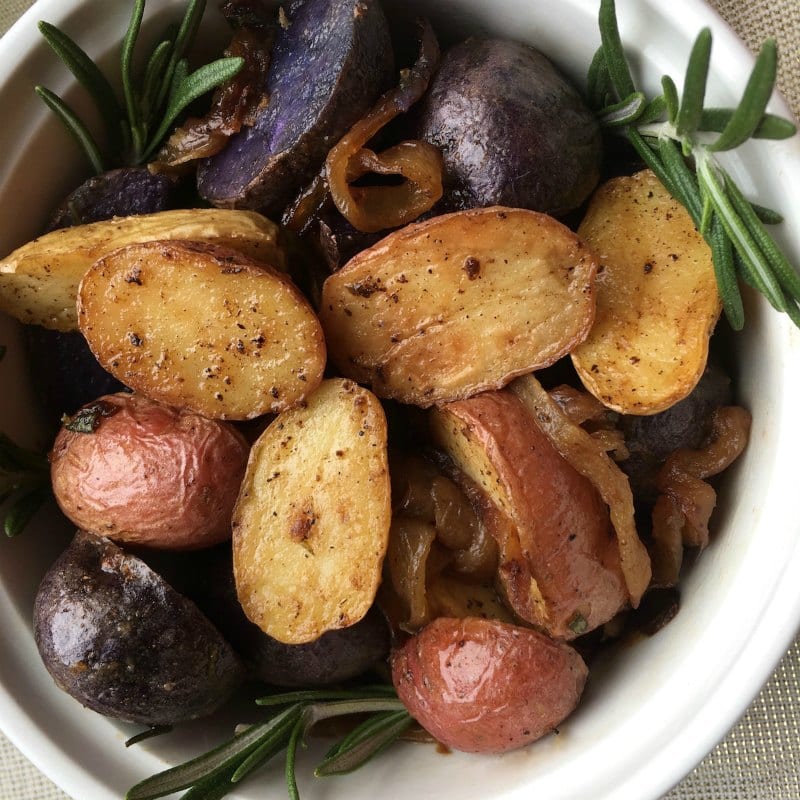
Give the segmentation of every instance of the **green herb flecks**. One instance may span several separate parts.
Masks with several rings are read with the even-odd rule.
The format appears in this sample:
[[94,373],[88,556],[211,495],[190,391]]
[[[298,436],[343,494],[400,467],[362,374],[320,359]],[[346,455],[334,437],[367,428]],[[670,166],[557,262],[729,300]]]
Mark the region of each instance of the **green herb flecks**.
[[284,752],[284,769],[288,795],[293,800],[299,800],[295,771],[297,748],[305,746],[305,738],[313,726],[325,719],[355,715],[367,717],[331,748],[315,771],[317,777],[343,774],[355,770],[397,739],[414,723],[391,686],[382,685],[350,690],[308,690],[269,695],[256,701],[258,705],[273,709],[266,721],[249,726],[221,745],[200,756],[145,780],[130,789],[124,800],[150,800],[184,790],[183,800],[218,800],[234,789],[246,776],[278,755]]
[[685,75],[682,96],[670,76],[662,76],[662,94],[649,101],[637,90],[622,47],[614,0],[601,0],[599,23],[602,43],[590,66],[587,93],[603,125],[625,135],[646,165],[652,170],[676,200],[686,207],[694,223],[711,248],[717,282],[727,319],[736,331],[744,326],[744,310],[739,287],[740,278],[761,292],[776,310],[784,312],[800,327],[800,278],[764,226],[782,221],[781,214],[748,201],[714,154],[733,149],[752,138],[785,139],[797,133],[793,122],[765,112],[776,81],[777,47],[771,38],[763,45],[737,108],[703,108],[710,64],[712,37],[708,28],[701,31],[694,43]]
[[48,461],[45,455],[22,448],[4,434],[0,432],[0,516],[3,520],[3,526],[6,536],[13,537],[21,533],[50,493],[50,474]]
[[80,46],[65,33],[47,22],[40,22],[39,29],[46,41],[92,98],[102,118],[107,149],[106,155],[88,127],[64,100],[43,86],[36,86],[35,91],[62,122],[79,144],[97,174],[113,166],[133,166],[146,163],[157,150],[178,118],[195,100],[232,79],[243,66],[243,58],[222,58],[190,72],[186,54],[192,43],[205,8],[205,0],[189,0],[180,25],[170,27],[143,60],[145,66],[140,75],[135,72],[134,63],[145,7],[145,0],[135,0],[130,22],[122,44],[119,67],[124,101],[119,100],[110,82]]

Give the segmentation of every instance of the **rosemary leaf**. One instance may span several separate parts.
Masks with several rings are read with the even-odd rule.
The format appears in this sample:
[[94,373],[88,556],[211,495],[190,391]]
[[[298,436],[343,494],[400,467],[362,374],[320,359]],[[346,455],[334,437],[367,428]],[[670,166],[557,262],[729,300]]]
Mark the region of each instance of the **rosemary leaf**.
[[645,108],[646,104],[646,97],[640,92],[636,92],[624,100],[606,107],[598,114],[598,118],[601,125],[605,127],[619,127],[631,124],[638,120]]
[[766,259],[782,287],[794,301],[800,301],[800,278],[794,268],[769,235],[750,203],[744,196],[736,184],[727,173],[723,173],[726,191],[733,207],[746,227],[747,230]]
[[[792,137],[797,132],[797,128],[792,122],[776,115],[765,113],[753,133],[751,138],[779,140]],[[735,113],[733,109],[721,108],[708,108],[703,110],[698,130],[714,132],[722,132],[726,127]]]
[[51,487],[47,484],[38,486],[14,499],[11,507],[4,517],[4,531],[7,537],[11,538],[15,537],[21,533],[47,498]]
[[354,700],[348,700],[314,703],[308,705],[303,711],[304,729],[308,730],[321,720],[339,716],[362,713],[372,713],[386,711],[401,711],[405,709],[401,701],[395,697],[388,697],[384,698],[366,698]]
[[172,41],[165,39],[158,44],[151,55],[146,66],[142,92],[141,103],[144,115],[146,116],[156,111],[157,96],[168,60],[173,47]]
[[113,88],[99,69],[80,46],[75,43],[68,35],[46,21],[40,21],[38,27],[40,32],[51,48],[85,89],[89,92],[103,118],[110,146],[114,150],[119,150],[121,143],[121,133],[119,124],[124,115]]
[[761,123],[775,84],[777,68],[777,48],[773,39],[767,39],[762,46],[740,102],[718,139],[707,147],[711,151],[720,151],[729,150],[739,146],[752,136]]
[[43,86],[35,86],[34,91],[56,115],[75,139],[85,154],[95,172],[99,173],[105,171],[105,164],[99,148],[91,134],[72,109],[59,97]]
[[[680,194],[680,190],[675,184],[670,174],[666,171],[662,162],[654,150],[648,143],[645,137],[634,127],[631,127],[626,130],[627,137],[638,154],[649,168],[650,168],[673,197],[679,200]],[[653,146],[658,147],[658,142],[655,142]]]
[[690,56],[685,76],[683,92],[678,113],[676,119],[676,130],[679,137],[685,137],[693,135],[699,124],[702,114],[709,68],[712,38],[709,28],[704,28],[696,38]]
[[774,225],[781,224],[784,220],[783,214],[773,209],[751,202],[750,204],[754,212],[762,223],[768,225]]
[[370,736],[362,739],[354,746],[327,760],[318,766],[314,773],[318,777],[324,777],[349,773],[360,767],[392,743],[406,730],[413,724],[413,718],[405,711],[399,711],[382,720],[379,729],[372,731]]
[[384,694],[388,697],[397,698],[392,686],[367,686],[352,690],[321,689],[303,690],[267,695],[256,700],[257,705],[264,707],[295,704],[301,702],[322,702],[330,700],[353,700],[362,699],[365,695]]
[[659,155],[679,194],[675,198],[686,208],[696,226],[701,227],[703,212],[703,202],[701,198],[696,178],[691,172],[673,140],[665,137],[659,143]]
[[188,4],[176,36],[170,57],[165,69],[162,82],[154,104],[155,108],[162,108],[167,101],[173,84],[174,74],[187,49],[191,44],[198,29],[206,4],[205,0],[191,0]]
[[211,776],[200,781],[192,786],[186,793],[181,796],[181,800],[220,800],[228,794],[232,789],[231,778],[236,765],[230,765],[226,769],[222,770]]
[[265,723],[256,724],[219,746],[202,755],[153,776],[137,784],[128,791],[124,800],[150,800],[170,794],[189,787],[204,779],[214,776],[227,769],[235,757],[245,758],[255,749],[278,727],[293,709],[290,708],[278,714]]
[[667,105],[665,96],[663,94],[655,97],[647,103],[638,121],[639,125],[646,125],[661,119],[667,112]]
[[786,303],[779,285],[769,268],[763,254],[738,215],[718,178],[714,173],[714,169],[706,156],[698,161],[698,177],[700,181],[701,190],[708,193],[726,233],[747,267],[757,279],[760,289],[770,303],[777,311],[786,311]]
[[135,47],[141,27],[145,4],[145,0],[135,0],[130,22],[123,41],[121,56],[121,74],[123,90],[132,137],[132,144],[135,156],[139,154],[144,144],[141,131],[142,121],[139,116],[133,72],[133,56]]
[[244,59],[240,57],[219,59],[198,69],[194,72],[184,77],[176,85],[161,124],[141,160],[146,161],[156,150],[160,142],[166,135],[179,114],[197,99],[211,90],[231,79],[240,71],[244,63]]
[[745,319],[742,298],[738,285],[732,247],[730,240],[726,235],[719,218],[715,217],[712,221],[710,231],[709,243],[712,249],[713,263],[720,296],[726,317],[733,330],[738,331],[743,329]]
[[670,76],[664,75],[661,80],[662,89],[667,111],[669,121],[675,125],[679,111],[680,101],[676,85]]
[[285,762],[285,779],[287,788],[287,792],[290,800],[300,800],[296,777],[296,757],[298,745],[300,744],[304,729],[302,720],[298,719],[291,732],[287,748]]
[[592,108],[603,108],[607,106],[612,93],[612,85],[605,59],[603,48],[599,47],[590,64],[587,80],[587,94],[589,103]]
[[599,15],[599,25],[603,50],[605,55],[605,60],[610,78],[619,99],[628,97],[636,91],[634,83],[625,55],[619,32],[614,0],[601,0]]
[[246,755],[232,775],[231,782],[236,783],[244,779],[247,775],[286,748],[287,742],[295,726],[300,723],[303,709],[302,704],[296,704],[280,714],[275,719],[279,718],[279,722],[271,729],[268,736],[264,736],[256,748]]
[[124,744],[126,748],[158,736],[163,735],[172,731],[172,725],[153,725],[145,730],[127,739]]

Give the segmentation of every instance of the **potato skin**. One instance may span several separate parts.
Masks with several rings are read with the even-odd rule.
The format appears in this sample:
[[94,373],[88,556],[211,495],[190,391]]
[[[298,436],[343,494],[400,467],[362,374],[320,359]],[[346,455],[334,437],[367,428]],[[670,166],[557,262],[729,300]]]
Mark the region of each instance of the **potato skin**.
[[98,407],[97,426],[93,433],[80,433],[61,428],[50,456],[53,491],[61,510],[79,527],[94,531],[116,541],[158,548],[181,550],[208,547],[231,537],[231,515],[247,462],[248,447],[244,437],[229,424],[206,419],[192,412],[160,405],[142,396],[120,393],[103,397],[84,408]]
[[475,618],[455,619],[442,617],[434,621],[392,654],[392,679],[402,702],[422,726],[447,746],[468,752],[501,753],[527,745],[554,729],[575,707],[582,693],[588,673],[586,665],[575,650],[536,631],[493,620]]
[[497,205],[526,208],[559,216],[580,206],[600,179],[601,139],[598,123],[575,89],[559,73],[543,54],[524,44],[505,40],[472,38],[446,50],[422,106],[417,129],[418,136],[442,149],[445,166],[445,210]]
[[180,595],[139,559],[127,554],[110,541],[79,530],[71,544],[43,578],[34,603],[34,636],[44,663],[57,685],[85,706],[104,715],[147,725],[171,724],[210,713],[222,704],[241,680],[243,673],[237,657],[216,629],[189,600]]

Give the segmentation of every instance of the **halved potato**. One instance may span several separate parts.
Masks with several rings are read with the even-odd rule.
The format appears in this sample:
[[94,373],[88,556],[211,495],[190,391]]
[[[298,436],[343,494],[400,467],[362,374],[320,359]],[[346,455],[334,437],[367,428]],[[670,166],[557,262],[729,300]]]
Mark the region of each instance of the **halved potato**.
[[628,600],[617,543],[610,530],[609,513],[591,483],[560,456],[521,401],[509,391],[491,392],[436,408],[431,414],[433,437],[469,482],[464,487],[475,499],[481,520],[498,542],[500,553],[498,575],[512,610],[522,618],[545,629],[553,637],[571,639],[604,623],[614,616]]
[[571,231],[551,217],[531,211],[496,207],[449,214],[403,228],[357,256],[324,282],[320,315],[332,359],[342,374],[372,386],[377,395],[425,407],[438,403],[466,397],[486,389],[502,387],[514,377],[551,364],[584,339],[594,320],[593,288],[596,264],[592,255]]
[[349,380],[333,379],[324,381],[303,406],[278,415],[254,445],[233,518],[234,567],[238,597],[247,616],[267,634],[287,644],[303,644],[314,640],[327,631],[347,627],[361,619],[371,607],[379,584],[391,519],[391,502],[387,452],[387,427],[382,407],[374,395]]
[[722,309],[710,249],[696,229],[687,211],[672,197],[650,170],[610,180],[596,191],[578,233],[601,261],[597,282],[597,318],[587,340],[573,350],[571,358],[585,387],[608,407],[625,414],[652,414],[666,409],[689,394],[699,380],[705,368],[710,337]]
[[308,302],[286,276],[231,249],[191,241],[157,241],[131,245],[114,251],[94,264],[81,281],[77,303],[80,329],[101,365],[124,384],[159,402],[192,410],[210,418],[247,419],[284,410],[299,402],[319,385],[325,365],[325,345],[321,327]]
[[251,212],[210,209],[167,210],[152,214],[117,218],[53,231],[17,249],[0,262],[0,309],[23,322],[63,331],[75,330],[78,326],[75,307],[78,285],[92,263],[114,250],[131,244],[155,240],[198,240],[235,248],[249,257],[281,270],[286,270],[286,259],[279,242],[279,228],[265,217]]

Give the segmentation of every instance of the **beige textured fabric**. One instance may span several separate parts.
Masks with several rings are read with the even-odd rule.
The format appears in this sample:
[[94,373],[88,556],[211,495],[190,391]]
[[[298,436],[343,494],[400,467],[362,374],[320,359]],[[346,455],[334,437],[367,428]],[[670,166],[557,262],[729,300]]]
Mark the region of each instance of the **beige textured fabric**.
[[[666,796],[663,800],[800,800],[800,639],[797,639],[773,676],[735,729],[683,782]],[[756,48],[770,34],[778,39],[782,56],[779,84],[796,117],[800,119],[800,0],[710,0],[750,47]],[[70,800],[67,796],[39,773],[5,738],[0,735],[0,800]],[[4,33],[17,17],[32,4],[29,0],[0,0],[0,34]]]

